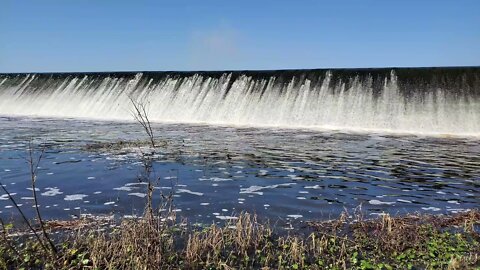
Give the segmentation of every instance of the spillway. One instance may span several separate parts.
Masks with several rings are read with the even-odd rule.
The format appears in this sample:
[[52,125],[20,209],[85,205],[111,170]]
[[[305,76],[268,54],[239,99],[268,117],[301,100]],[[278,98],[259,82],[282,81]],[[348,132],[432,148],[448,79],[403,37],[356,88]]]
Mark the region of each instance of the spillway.
[[480,136],[480,67],[452,67],[448,68],[393,68],[371,69],[327,69],[305,70],[192,72],[127,72],[0,74],[0,115],[123,120],[132,120],[132,99],[147,105],[149,117],[152,121],[165,122],[292,128],[303,128],[353,131]]

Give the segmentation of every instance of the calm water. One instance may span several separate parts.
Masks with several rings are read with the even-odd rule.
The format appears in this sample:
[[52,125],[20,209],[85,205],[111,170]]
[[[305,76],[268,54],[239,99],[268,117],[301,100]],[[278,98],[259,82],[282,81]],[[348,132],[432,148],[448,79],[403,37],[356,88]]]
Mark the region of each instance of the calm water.
[[[480,138],[452,138],[375,134],[349,134],[338,132],[244,128],[192,125],[156,124],[154,128],[157,138],[168,142],[155,165],[155,172],[161,179],[154,196],[158,198],[160,192],[174,192],[174,203],[179,215],[193,221],[212,222],[227,218],[245,210],[276,220],[301,220],[324,219],[336,216],[345,209],[350,210],[361,205],[368,215],[377,215],[383,212],[398,214],[413,212],[446,213],[480,207]],[[145,135],[137,123],[87,121],[0,117],[0,179],[27,213],[33,215],[28,166],[25,160],[28,141],[48,144],[46,154],[41,162],[38,177],[40,208],[46,218],[62,218],[85,213],[98,214],[137,215],[143,212],[145,186],[137,182],[141,167],[137,148],[110,153],[85,151],[85,145],[93,143],[126,140],[145,139]],[[3,218],[17,217],[8,199],[4,194],[0,199],[0,213]]]

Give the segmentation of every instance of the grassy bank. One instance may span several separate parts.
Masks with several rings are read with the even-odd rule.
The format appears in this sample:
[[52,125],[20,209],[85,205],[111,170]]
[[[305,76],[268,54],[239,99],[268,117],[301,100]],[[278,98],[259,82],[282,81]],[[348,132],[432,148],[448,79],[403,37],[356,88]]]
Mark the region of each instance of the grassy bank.
[[385,215],[373,220],[364,219],[361,215],[342,215],[336,220],[308,223],[308,227],[298,231],[280,232],[273,228],[258,222],[256,216],[245,213],[223,226],[216,225],[197,227],[185,223],[179,224],[167,219],[151,218],[127,219],[117,222],[86,218],[72,221],[48,221],[46,226],[57,249],[57,254],[43,247],[35,237],[19,234],[17,229],[4,223],[0,245],[0,269],[231,269],[249,269],[253,268],[276,269],[480,269],[480,211],[473,211],[446,216],[412,215],[397,217]]

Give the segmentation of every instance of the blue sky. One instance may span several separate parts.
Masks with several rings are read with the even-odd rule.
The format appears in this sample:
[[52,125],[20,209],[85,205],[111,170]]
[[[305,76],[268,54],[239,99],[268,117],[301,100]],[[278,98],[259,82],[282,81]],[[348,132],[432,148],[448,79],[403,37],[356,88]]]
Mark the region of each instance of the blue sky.
[[198,70],[357,67],[480,65],[480,0],[400,0],[280,1],[254,0],[232,1],[186,1],[178,0],[174,1],[68,0],[1,0],[0,17],[0,72],[97,71],[144,70]]

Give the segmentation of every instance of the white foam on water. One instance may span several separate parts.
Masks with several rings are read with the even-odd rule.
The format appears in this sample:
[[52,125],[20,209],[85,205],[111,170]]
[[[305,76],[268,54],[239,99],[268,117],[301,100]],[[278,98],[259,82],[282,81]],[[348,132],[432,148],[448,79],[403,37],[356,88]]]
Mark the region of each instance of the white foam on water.
[[308,189],[320,189],[324,188],[318,185],[313,185],[315,186],[306,186],[303,188]]
[[273,189],[281,187],[286,187],[297,184],[295,183],[284,183],[282,184],[271,185],[265,186],[256,186],[256,185],[248,187],[249,188],[241,188],[239,193],[242,194],[250,194],[263,195],[263,191],[261,190],[269,189]]
[[231,181],[234,179],[228,178],[222,178],[216,177],[213,177],[209,178],[199,178],[199,181],[209,181],[218,182]]
[[204,194],[200,192],[197,192],[191,191],[187,189],[179,189],[178,188],[177,193],[186,193],[198,196],[203,196]]
[[471,210],[472,209],[456,208],[451,208],[446,210],[453,213],[458,213],[467,212]]
[[391,205],[395,204],[395,202],[379,201],[381,200],[372,199],[374,200],[369,200],[369,203],[373,205]]
[[88,196],[89,195],[83,194],[74,194],[70,195],[66,195],[64,199],[64,200],[68,201],[83,200],[84,198]]
[[125,191],[129,192],[134,190],[135,188],[136,190],[136,187],[124,186],[121,187],[113,188],[113,190],[121,191]]
[[[0,200],[9,200],[9,196],[7,194],[4,194],[0,195]],[[11,196],[13,196],[17,194],[18,193],[10,193]]]
[[238,218],[239,217],[231,216],[227,216],[218,215],[214,216],[218,219],[223,220],[237,220]]
[[381,213],[377,213],[373,212],[375,213],[371,213],[368,215],[381,216],[387,215],[387,214],[383,212]]
[[289,174],[290,175],[286,175],[293,180],[303,180],[304,178],[300,176]]
[[131,183],[128,183],[123,186],[128,187],[140,185],[148,185],[148,183],[146,182],[135,182]]
[[424,210],[429,211],[439,211],[442,209],[435,207],[423,207],[420,209]]
[[126,195],[133,196],[134,196],[142,198],[146,197],[147,194],[143,193],[129,193]]
[[44,189],[48,191],[46,191],[40,194],[43,196],[54,196],[63,194],[63,192],[60,192],[60,190],[61,189],[48,187]]

